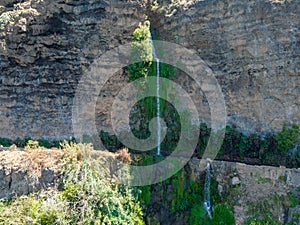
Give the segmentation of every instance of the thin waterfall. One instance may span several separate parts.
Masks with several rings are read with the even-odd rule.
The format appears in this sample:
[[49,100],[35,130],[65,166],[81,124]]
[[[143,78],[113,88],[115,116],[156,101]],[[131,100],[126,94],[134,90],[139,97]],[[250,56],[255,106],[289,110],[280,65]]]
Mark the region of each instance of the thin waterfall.
[[160,61],[156,54],[156,53],[152,38],[152,37],[151,33],[150,36],[149,40],[152,46],[152,54],[156,62],[157,67],[156,74],[156,95],[157,99],[156,103],[157,109],[157,116],[156,114],[157,120],[157,137],[158,135],[157,142],[157,155],[160,156],[161,154],[161,145],[160,147],[161,139],[161,133],[160,114]]
[[209,217],[212,218],[212,206],[210,196],[210,172],[211,166],[209,162],[207,162],[206,171],[206,175],[204,189],[204,207]]

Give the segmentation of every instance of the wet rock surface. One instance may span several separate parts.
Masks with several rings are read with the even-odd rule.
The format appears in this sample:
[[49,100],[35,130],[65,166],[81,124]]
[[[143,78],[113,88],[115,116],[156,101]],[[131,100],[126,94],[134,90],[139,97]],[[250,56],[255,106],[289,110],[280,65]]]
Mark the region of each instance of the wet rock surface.
[[[289,201],[288,193],[294,193],[296,197],[300,199],[300,195],[296,190],[299,186],[299,175],[300,169],[290,169],[283,167],[261,166],[257,166],[234,162],[218,161],[214,160],[211,164],[212,170],[212,176],[218,181],[218,191],[221,196],[225,196],[234,202],[234,213],[236,221],[236,224],[243,224],[249,216],[249,213],[258,203],[266,201],[272,202],[272,208],[263,210],[271,210],[272,213],[276,215],[280,222],[284,224],[293,219],[292,218],[288,219],[290,212],[298,211],[298,206],[292,208]],[[199,177],[204,170],[204,168],[200,162],[200,160],[194,158],[188,163],[195,177]]]

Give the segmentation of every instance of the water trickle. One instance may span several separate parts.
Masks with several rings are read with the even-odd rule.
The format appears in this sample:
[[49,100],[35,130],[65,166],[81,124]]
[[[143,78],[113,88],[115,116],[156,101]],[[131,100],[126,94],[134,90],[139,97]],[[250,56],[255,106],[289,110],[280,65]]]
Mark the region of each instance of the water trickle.
[[156,100],[157,112],[156,116],[157,118],[157,137],[158,135],[157,142],[157,155],[160,156],[161,154],[161,145],[160,147],[161,139],[161,133],[160,114],[160,70],[159,65],[160,67],[160,61],[156,54],[156,53],[152,38],[152,37],[151,33],[150,36],[149,40],[152,46],[152,54],[156,62],[157,67],[156,70],[156,96],[157,102]]
[[204,189],[204,207],[209,217],[212,218],[212,206],[210,196],[210,171],[211,167],[209,162],[207,162],[206,171],[206,175]]

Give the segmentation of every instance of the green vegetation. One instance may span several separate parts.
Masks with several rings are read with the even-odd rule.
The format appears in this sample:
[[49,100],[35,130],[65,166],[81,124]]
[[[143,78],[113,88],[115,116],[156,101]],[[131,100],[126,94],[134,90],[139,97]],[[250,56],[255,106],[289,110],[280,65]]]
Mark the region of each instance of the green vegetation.
[[148,206],[151,200],[151,186],[145,186],[138,188],[141,190],[140,199],[141,202],[146,208],[147,204]]
[[138,28],[136,28],[133,34],[133,42],[131,48],[132,48],[131,53],[131,58],[132,62],[137,62],[128,66],[129,78],[130,81],[133,81],[139,78],[145,78],[147,77],[151,67],[153,57],[152,54],[152,47],[150,41],[149,43],[150,33],[150,23],[151,22],[147,21],[143,24],[140,24]]
[[227,208],[226,204],[217,204],[214,209],[214,212],[212,220],[212,224],[215,225],[234,225],[235,223],[234,217],[232,212]]
[[[292,149],[299,140],[299,138],[295,139],[296,135],[296,125],[291,128],[284,128],[285,131],[274,134],[268,134],[264,137],[260,137],[256,134],[245,135],[238,131],[233,127],[227,127],[225,137],[222,145],[217,157],[218,159],[233,160],[254,164],[268,164],[277,166],[282,165],[289,167],[300,167],[300,151],[298,150],[293,154],[282,151],[282,148],[288,149]],[[174,107],[167,102],[165,102],[165,108],[161,115],[164,116],[167,123],[167,134],[165,139],[161,144],[163,155],[169,155],[177,144],[181,130],[182,130],[179,116]],[[156,110],[150,111],[142,101],[136,105],[140,110],[139,116],[136,115],[132,115],[132,125],[140,121],[144,121],[143,123],[139,123],[140,125],[139,129],[133,129],[133,133],[140,138],[147,138],[150,134],[148,130],[149,122],[156,114]],[[211,130],[206,124],[201,124],[200,129],[200,133],[197,146],[195,152],[196,156],[201,157],[204,152],[208,142]],[[112,135],[102,133],[101,136],[106,147],[115,152],[121,145],[116,137]],[[282,133],[293,133],[293,146],[290,141],[285,147],[279,146],[277,139],[284,136]],[[152,155],[154,153],[150,151],[146,154]],[[162,103],[165,100],[161,100]]]
[[[205,177],[203,176],[200,181],[195,181],[187,176],[186,170],[182,170],[170,178],[170,184],[172,188],[172,195],[173,197],[171,201],[171,211],[176,214],[179,215],[185,211],[190,211],[195,205],[199,204],[203,209],[204,187],[204,181]],[[211,197],[213,204],[219,203],[221,199],[218,193],[217,188],[217,183],[213,178],[211,181]]]
[[9,139],[3,138],[0,137],[0,145],[2,145],[4,147],[9,147],[11,145],[11,141]]
[[[220,159],[227,159],[257,164],[283,165],[290,167],[300,167],[300,153],[299,149],[295,154],[289,154],[287,150],[293,149],[299,141],[298,126],[294,124],[291,129],[284,126],[282,131],[276,134],[269,133],[263,138],[255,134],[245,135],[238,131],[233,127],[226,127],[226,134],[221,148],[217,157]],[[205,149],[210,133],[210,129],[205,125],[201,125],[200,134],[198,144],[196,151],[198,156],[201,157]]]
[[[221,148],[217,157],[219,159],[227,159],[257,164],[284,165],[288,167],[300,167],[300,153],[299,149],[292,154],[285,149],[293,149],[299,140],[298,129],[295,124],[292,128],[283,127],[282,131],[276,134],[269,134],[262,138],[255,134],[247,136],[231,127],[227,127],[225,137]],[[182,129],[179,115],[171,104],[161,99],[161,103],[165,106],[160,113],[165,119],[168,128],[166,136],[161,145],[162,151],[164,155],[169,155],[177,145],[180,135]],[[138,113],[131,116],[131,124],[139,124],[139,127],[133,127],[132,132],[139,138],[145,138],[149,137],[150,133],[148,129],[150,120],[156,116],[156,108],[154,105],[155,101],[150,97],[138,103],[134,106],[138,109]],[[100,131],[99,135],[106,149],[115,152],[124,147],[117,137],[106,132]],[[196,156],[201,157],[205,150],[211,131],[205,124],[201,124],[200,129],[200,133],[197,146],[195,152]],[[8,147],[14,144],[19,147],[26,147],[32,139],[30,138],[11,140],[0,137],[0,144],[4,147]],[[39,139],[37,144],[41,147],[51,148],[54,147],[59,148],[61,141],[50,141]],[[146,154],[151,155],[156,151],[154,149]],[[138,123],[138,121],[143,121],[143,123]],[[71,141],[76,141],[72,137]],[[281,178],[283,182],[285,180]]]
[[282,224],[278,221],[275,221],[275,220],[269,217],[269,215],[266,215],[264,218],[260,219],[258,219],[254,217],[248,218],[248,219],[245,224],[246,225],[278,225]]
[[99,136],[106,149],[107,149],[112,152],[116,152],[117,150],[122,148],[123,146],[116,136],[115,135],[111,135],[107,132],[101,131],[99,132]]
[[0,203],[0,224],[8,224],[12,225],[23,224],[49,225],[56,224],[96,224],[119,225],[123,224],[140,225],[144,224],[142,210],[139,203],[134,196],[134,190],[128,187],[112,184],[106,177],[109,172],[102,166],[99,167],[99,159],[91,154],[92,146],[89,145],[69,143],[65,142],[62,149],[65,151],[63,171],[64,173],[63,190],[51,189],[43,191],[34,195],[20,197],[9,200],[2,200]]
[[37,149],[38,149],[39,145],[39,142],[38,141],[30,140],[26,143],[28,144],[25,146],[25,150],[30,149],[30,150]]
[[202,175],[199,180],[195,180],[189,176],[188,172],[184,168],[167,180],[161,183],[145,187],[140,188],[144,193],[141,198],[141,202],[149,202],[149,200],[144,201],[143,199],[153,199],[153,205],[150,203],[144,207],[146,217],[145,220],[152,222],[149,224],[157,224],[157,219],[154,218],[156,214],[152,214],[154,209],[160,209],[165,211],[169,210],[168,214],[171,221],[184,221],[181,223],[186,224],[196,225],[205,224],[210,225],[215,224],[219,217],[225,218],[222,224],[226,224],[231,225],[232,223],[233,214],[230,209],[222,205],[224,200],[219,196],[217,188],[218,184],[212,177],[211,184],[211,197],[213,204],[217,206],[217,211],[214,213],[212,221],[208,216],[203,205],[203,197],[205,174]]
[[299,127],[298,125],[294,125],[289,129],[288,129],[285,123],[284,125],[281,132],[277,133],[277,136],[276,136],[278,144],[278,150],[285,153],[296,145],[299,140]]
[[289,225],[299,225],[300,221],[300,214],[298,213],[293,213],[292,216],[292,220],[288,223],[286,224]]
[[247,202],[248,208],[247,215],[248,213],[249,217],[245,224],[248,225],[261,225],[265,224],[272,225],[278,225],[282,224],[277,220],[280,216],[280,210],[275,210],[280,208],[284,199],[284,197],[276,194],[274,196],[264,200],[256,202]]
[[282,224],[278,222],[274,222],[274,221],[267,218],[265,218],[260,220],[252,217],[247,220],[246,225],[279,225]]
[[296,195],[292,193],[288,193],[289,201],[289,206],[292,208],[296,207],[299,203],[299,200]]
[[189,224],[194,225],[206,225],[211,224],[210,218],[206,217],[205,214],[206,213],[203,207],[204,206],[200,204],[196,204],[192,206],[190,218],[189,220]]
[[6,26],[9,22],[13,22],[14,20],[13,13],[10,11],[6,12],[3,12],[0,16],[0,31],[3,30],[5,30]]
[[[139,62],[134,63],[127,67],[129,75],[129,81],[133,81],[140,78],[144,78],[157,75],[157,62],[153,61],[152,50],[152,46],[149,41],[150,33],[150,24],[147,20],[144,24],[140,24],[133,33],[133,39],[131,55],[132,62],[137,61]],[[135,136],[142,139],[150,137],[149,125],[149,121],[157,115],[156,97],[147,97],[136,103],[132,112],[135,112],[130,115],[130,122],[132,125],[139,124],[139,126],[133,126],[132,131]],[[171,153],[176,146],[180,132],[180,122],[179,115],[171,104],[164,100],[164,97],[169,89],[162,84],[161,90],[160,109],[160,114],[167,122],[168,128],[166,137],[161,146],[161,147],[169,152],[164,152],[164,155]],[[160,77],[168,77],[174,76],[174,67],[164,63],[160,63]],[[142,91],[146,91],[157,87],[151,83],[141,82]],[[157,46],[157,52],[160,55],[164,55],[163,48]],[[105,138],[110,142],[108,137],[103,137],[102,140]],[[173,90],[174,94],[177,90]],[[151,154],[154,150],[148,153]],[[141,123],[138,121],[144,121]]]
[[[62,142],[64,141],[50,141],[42,139],[34,140],[33,139],[29,137],[24,139],[18,138],[14,140],[3,138],[0,137],[0,145],[2,145],[4,147],[9,147],[12,145],[16,145],[17,147],[24,148],[27,146],[35,145],[37,147],[53,148],[60,148]],[[71,137],[69,142],[76,142],[75,138]]]

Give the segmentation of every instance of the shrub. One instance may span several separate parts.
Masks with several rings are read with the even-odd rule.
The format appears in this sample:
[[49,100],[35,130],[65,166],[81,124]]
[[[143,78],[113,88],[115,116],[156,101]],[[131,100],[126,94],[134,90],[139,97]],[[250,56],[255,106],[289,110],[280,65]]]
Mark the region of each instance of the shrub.
[[152,62],[153,57],[152,56],[152,47],[150,41],[149,43],[150,33],[150,24],[147,20],[144,24],[140,24],[138,28],[137,27],[133,33],[133,42],[131,48],[131,58],[132,62],[137,62],[132,64],[128,67],[129,77],[129,81],[133,81],[139,78],[146,78],[150,70]]
[[128,148],[124,148],[119,150],[116,152],[117,157],[116,155],[116,158],[124,163],[130,164],[132,161],[130,154],[128,151]]
[[151,199],[151,186],[147,185],[149,186],[146,186],[140,187],[141,192],[140,197],[142,203],[146,206],[150,203]]
[[292,193],[288,193],[289,200],[290,204],[291,209],[292,208],[296,207],[299,203],[299,200],[296,195]]
[[248,225],[280,225],[281,223],[270,218],[271,217],[266,216],[262,219],[258,219],[253,217],[248,218],[245,224]]
[[207,217],[205,217],[205,211],[203,207],[203,204],[195,204],[191,210],[191,213],[190,217],[189,222],[191,225],[200,225],[211,224],[211,222],[209,218]]
[[0,137],[0,145],[2,145],[4,147],[9,147],[11,143],[9,139],[3,138]]
[[212,220],[212,224],[215,225],[234,225],[235,221],[233,214],[227,207],[225,204],[219,204],[215,206]]
[[59,201],[59,197],[58,192],[52,191],[41,192],[39,197],[34,195],[24,196],[8,201],[2,200],[0,203],[0,224],[6,224],[15,225],[19,224],[30,225],[42,225],[63,224],[67,224],[65,217],[66,215],[64,211],[64,202]]
[[287,128],[286,124],[283,125],[282,131],[277,134],[278,150],[284,153],[285,153],[296,145],[297,142],[299,137],[299,126],[294,124],[292,127],[293,128]]
[[26,143],[28,144],[25,146],[25,150],[36,149],[38,149],[39,145],[39,142],[38,141],[30,140]]

